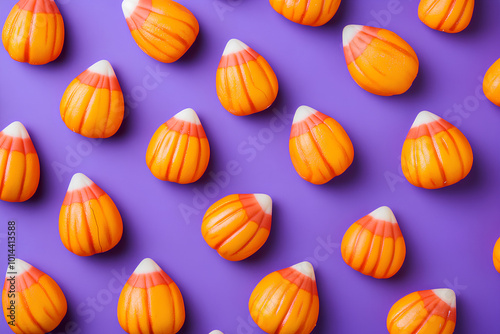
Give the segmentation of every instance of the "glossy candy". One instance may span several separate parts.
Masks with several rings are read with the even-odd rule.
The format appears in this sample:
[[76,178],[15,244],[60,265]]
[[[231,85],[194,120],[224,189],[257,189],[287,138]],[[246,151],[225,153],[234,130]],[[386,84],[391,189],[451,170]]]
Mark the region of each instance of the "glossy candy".
[[297,110],[294,117],[289,142],[289,149],[292,162],[298,174],[305,180],[314,184],[323,184],[329,181],[333,178],[343,173],[352,163],[354,156],[353,146],[348,135],[339,123],[332,118],[307,106],[300,106]]
[[[2,307],[5,319],[9,323],[9,327],[14,333],[25,334],[37,334],[48,333],[55,329],[60,323],[64,317],[67,311],[67,301],[60,287],[51,277],[27,263],[19,259],[15,259],[14,266],[14,270],[8,268],[2,294]],[[12,315],[9,309],[13,300],[15,309]],[[13,270],[17,274],[10,274]],[[14,297],[11,296],[14,289]]]
[[237,261],[242,260],[250,256],[260,249],[267,239],[269,235],[271,227],[272,211],[272,200],[268,195],[262,194],[235,194],[224,197],[209,207],[203,219],[201,230],[203,236],[208,245],[219,253],[224,258],[231,261]]
[[218,330],[214,330],[209,333],[210,334],[224,334],[224,333]]
[[119,128],[124,117],[124,99],[122,91],[113,69],[109,62],[105,60],[101,60],[90,67],[82,73],[69,84],[62,98],[60,105],[60,110],[61,116],[67,127],[72,131],[90,138],[107,138],[115,134]]
[[405,242],[398,224],[391,209],[385,206],[375,210],[357,221],[348,229],[343,238],[341,246],[342,257],[349,266],[365,275],[383,279],[391,277],[397,273],[405,260],[406,250]]
[[130,334],[173,334],[178,332],[184,324],[185,318],[185,311],[183,298],[179,289],[169,276],[150,258],[145,258],[137,267],[126,283],[120,295],[118,303],[117,314],[119,322],[124,331]]
[[407,180],[412,184],[419,187],[430,189],[440,188],[451,185],[465,178],[471,169],[473,161],[473,154],[469,143],[463,134],[453,125],[438,116],[427,111],[422,111],[417,116],[407,136],[403,146],[401,159],[402,169]]
[[312,265],[308,262],[302,262],[291,267],[276,271],[268,275],[261,280],[252,292],[249,302],[249,309],[252,318],[263,331],[270,334],[287,333],[308,334],[315,328],[319,312],[319,301],[314,271]]
[[117,208],[111,198],[98,186],[86,176],[80,173],[76,173],[72,178],[61,208],[59,218],[59,231],[62,242],[67,249],[77,255],[82,256],[88,256],[108,251],[112,248],[120,241],[123,231],[123,226],[121,216]]
[[259,54],[242,42],[236,39],[231,39],[227,44],[225,48],[216,73],[216,85],[218,98],[225,109],[235,115],[239,116],[243,116],[259,112],[265,110],[273,103],[277,96],[278,90],[278,82],[276,76],[268,62]]
[[390,334],[453,334],[456,322],[456,296],[452,289],[435,289],[415,292],[402,298],[393,305],[389,312],[387,320],[387,327]]
[[39,183],[40,175],[40,166],[37,153],[26,129],[20,122],[13,122],[0,132],[0,181],[0,199],[9,202],[23,202],[31,198],[36,191]]
[[146,162],[153,175],[160,180],[173,182],[184,184],[195,182],[201,177],[207,168],[210,156],[210,149],[208,140],[200,121],[197,115],[193,109],[188,108],[180,112],[158,128],[154,134],[149,144],[146,155]]
[[493,262],[496,269],[500,274],[500,237],[495,244],[493,252]]
[[436,30],[451,33],[456,33],[465,29],[469,24],[471,20],[474,8],[474,0],[421,0],[418,9],[418,15],[421,21],[429,27]]
[[195,41],[199,32],[199,25],[197,20],[193,14],[186,8],[177,2],[170,0],[123,0],[122,5],[123,12],[132,35],[137,44],[146,54],[159,61],[166,63],[171,63],[176,61],[183,56]]
[[493,103],[498,106],[500,106],[500,59],[496,60],[492,66],[488,69],[484,77],[483,82],[483,90],[486,97]]
[[63,46],[65,33],[63,20],[58,8],[54,0],[20,0],[12,9],[8,16],[3,28],[2,37],[3,45],[11,57],[15,60],[21,62],[26,62],[33,65],[43,65],[56,59],[61,53]]
[[296,0],[292,1],[286,0],[270,0],[270,3],[274,10],[288,19],[299,24],[311,26],[320,26],[330,21],[337,11],[342,0]]
[[389,96],[401,94],[407,91],[411,86],[418,73],[419,63],[417,56],[411,46],[396,34],[388,30],[384,29],[358,25],[347,25],[343,31],[343,39],[344,53],[348,69],[352,77],[358,85],[367,91],[374,94],[384,96]]

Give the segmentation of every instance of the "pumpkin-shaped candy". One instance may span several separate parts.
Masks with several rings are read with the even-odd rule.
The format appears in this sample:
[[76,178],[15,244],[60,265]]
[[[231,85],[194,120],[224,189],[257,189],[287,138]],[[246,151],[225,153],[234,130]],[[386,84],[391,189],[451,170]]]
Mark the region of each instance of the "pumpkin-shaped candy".
[[500,106],[500,59],[499,59],[493,63],[486,73],[483,80],[483,90],[486,97],[493,103],[498,106]]

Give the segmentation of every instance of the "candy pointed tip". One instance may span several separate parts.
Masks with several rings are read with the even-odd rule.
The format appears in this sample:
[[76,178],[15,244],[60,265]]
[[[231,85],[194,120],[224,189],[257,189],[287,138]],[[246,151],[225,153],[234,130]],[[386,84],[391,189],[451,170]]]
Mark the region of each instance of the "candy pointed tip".
[[125,18],[129,18],[137,7],[140,0],[123,0],[122,4],[122,8]]
[[300,122],[306,119],[318,111],[308,106],[303,105],[299,107],[298,108],[295,113],[293,120],[293,124]]
[[157,265],[155,261],[150,258],[144,258],[136,268],[134,271],[135,274],[147,274],[149,273],[161,271],[161,268]]
[[304,261],[302,262],[292,266],[291,268],[296,270],[301,273],[307,276],[313,280],[315,280],[315,276],[314,269],[311,263],[306,261]]
[[214,330],[209,333],[210,334],[225,334],[219,330]]
[[77,173],[73,175],[73,176],[68,187],[68,192],[71,191],[78,190],[83,188],[92,186],[95,183],[91,180],[85,175],[81,173]]
[[15,276],[23,274],[23,273],[28,271],[32,266],[28,263],[18,258],[17,257],[14,261],[14,266],[15,267],[11,268],[11,264],[10,262],[7,270],[6,277],[9,277],[13,275],[8,273],[11,272],[16,272]]
[[414,123],[412,124],[412,128],[417,127],[424,124],[428,124],[438,120],[440,119],[440,117],[428,111],[421,111],[417,116],[415,119]]
[[175,115],[174,117],[179,120],[192,123],[198,125],[202,124],[201,123],[198,116],[195,111],[191,108],[186,108]]
[[263,211],[267,214],[271,215],[272,213],[272,200],[270,196],[266,194],[254,194],[255,199],[256,199]]
[[451,308],[456,307],[456,296],[454,291],[450,289],[446,288],[441,288],[443,289],[436,289],[432,290],[435,295],[440,298],[443,302],[447,303]]
[[100,60],[88,68],[88,70],[94,73],[102,75],[111,77],[115,75],[114,71],[110,63],[106,60]]
[[343,46],[347,46],[350,43],[357,33],[363,29],[363,25],[356,25],[352,24],[344,27],[342,35],[343,45]]
[[18,121],[15,121],[2,130],[3,134],[11,137],[16,138],[26,139],[30,138],[28,133],[26,129],[22,123]]
[[369,214],[371,217],[377,220],[380,220],[392,223],[393,224],[397,224],[397,221],[392,210],[388,207],[387,206],[383,206],[378,208]]
[[240,40],[232,38],[234,39],[232,39],[228,41],[224,50],[223,55],[234,54],[232,53],[237,53],[244,50],[248,48],[248,46]]

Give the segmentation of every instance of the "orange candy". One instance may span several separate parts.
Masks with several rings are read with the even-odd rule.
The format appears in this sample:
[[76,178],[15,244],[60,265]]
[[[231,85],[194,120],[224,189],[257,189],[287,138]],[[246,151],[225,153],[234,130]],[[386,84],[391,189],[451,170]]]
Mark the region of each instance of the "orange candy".
[[109,62],[105,60],[101,60],[90,67],[82,73],[69,84],[62,98],[60,105],[61,116],[67,127],[72,131],[90,138],[107,138],[115,134],[119,128],[124,117],[124,99],[122,91],[113,69]]
[[319,313],[319,299],[313,267],[309,262],[302,262],[291,267],[276,271],[264,277],[255,288],[252,293],[249,302],[249,309],[252,318],[263,331],[270,334],[287,333],[310,334],[316,325]]
[[61,239],[65,247],[74,254],[81,256],[88,256],[108,251],[112,248],[120,241],[123,231],[123,226],[121,216],[117,208],[111,198],[98,186],[86,176],[80,173],[76,173],[72,178],[61,208],[59,218],[59,231]]
[[178,287],[166,273],[150,258],[145,258],[137,267],[126,283],[120,295],[117,310],[117,314],[120,325],[124,331],[130,334],[174,334],[178,332],[184,324],[185,318],[185,309],[182,295]]
[[[67,311],[67,301],[62,291],[58,285],[51,277],[27,263],[19,259],[15,259],[14,268],[8,267],[2,295],[2,307],[5,318],[10,328],[14,333],[25,334],[25,333],[36,334],[48,333],[55,329],[60,323],[64,317]],[[14,310],[12,311],[11,305],[14,305]],[[10,272],[16,272],[16,274],[10,274]]]
[[297,0],[293,1],[283,0],[270,0],[270,3],[274,10],[288,19],[299,24],[311,26],[320,26],[325,24],[330,21],[337,11],[342,0]]
[[473,155],[471,147],[465,136],[453,125],[438,116],[427,111],[422,111],[417,116],[407,136],[403,146],[401,158],[402,170],[407,180],[412,184],[419,187],[430,189],[440,188],[454,184],[466,177],[471,169],[473,161]]
[[294,117],[289,142],[289,149],[292,162],[298,174],[305,180],[314,184],[323,184],[329,181],[333,178],[343,173],[352,163],[354,156],[354,149],[349,137],[340,124],[332,118],[307,106],[302,106],[297,109]]
[[500,59],[499,59],[493,63],[493,64],[488,70],[485,75],[483,81],[483,90],[487,98],[493,103],[498,106],[500,106]]
[[424,24],[433,29],[449,33],[456,33],[465,29],[469,24],[471,20],[474,8],[474,0],[421,0],[418,9],[418,15],[420,19]]
[[171,63],[176,61],[183,56],[195,41],[199,32],[199,25],[197,20],[193,14],[186,8],[177,2],[170,0],[123,0],[122,7],[128,26],[134,39],[138,45],[146,54],[159,61],[166,63]]
[[207,168],[210,156],[210,149],[208,140],[200,121],[197,115],[193,109],[188,108],[180,112],[165,123],[160,126],[154,134],[149,144],[146,155],[146,162],[153,175],[160,180],[173,182],[184,184],[195,182],[201,177]]
[[387,319],[387,327],[390,334],[453,334],[456,322],[456,296],[452,289],[435,289],[415,292],[404,297],[395,303],[390,310]]
[[224,197],[212,205],[207,211],[204,216],[201,228],[202,235],[209,246],[214,249],[224,258],[231,261],[240,261],[250,256],[260,249],[266,241],[270,233],[272,214],[272,200],[268,195],[262,194],[235,194]]
[[37,153],[26,129],[20,122],[13,122],[0,132],[0,180],[4,180],[0,184],[0,199],[9,202],[23,202],[31,198],[37,190],[40,177],[40,166]]
[[500,274],[500,237],[495,244],[493,252],[493,262],[496,269]]
[[352,77],[358,85],[367,91],[374,94],[384,96],[389,96],[401,94],[407,91],[411,86],[418,73],[419,63],[417,56],[411,46],[396,34],[388,30],[379,28],[357,25],[347,25],[343,31],[343,39],[344,53],[348,69]]
[[390,278],[398,272],[404,261],[406,253],[406,249],[405,242],[398,224],[391,209],[385,206],[379,208],[357,221],[348,229],[343,238],[341,246],[341,251],[343,259],[349,266],[365,275],[371,276],[375,278],[383,279]]
[[3,28],[2,39],[4,47],[13,59],[20,62],[26,62],[33,65],[42,65],[50,62],[56,59],[61,53],[63,46],[65,33],[63,20],[58,8],[54,0],[20,0],[12,9],[8,16]]
[[277,96],[278,90],[278,82],[276,76],[268,62],[259,54],[242,42],[236,39],[231,39],[227,44],[225,48],[216,73],[216,86],[218,98],[225,109],[235,115],[239,116],[243,116],[259,112],[265,110],[273,103]]

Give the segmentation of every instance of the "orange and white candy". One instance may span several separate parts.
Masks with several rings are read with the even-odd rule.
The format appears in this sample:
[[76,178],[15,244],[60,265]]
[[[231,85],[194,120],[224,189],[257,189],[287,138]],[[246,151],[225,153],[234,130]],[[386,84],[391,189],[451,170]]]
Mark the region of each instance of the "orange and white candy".
[[469,24],[471,20],[474,8],[474,0],[421,0],[418,9],[418,15],[420,19],[424,24],[433,29],[449,33],[456,33],[465,29]]
[[473,161],[473,155],[471,147],[465,136],[453,125],[438,116],[427,111],[422,111],[417,116],[404,142],[401,158],[401,163],[403,172],[407,180],[412,184],[416,186],[428,189],[433,189],[440,188],[454,184],[466,177],[471,169]]
[[11,330],[15,333],[23,334],[25,333],[36,334],[48,333],[55,329],[60,323],[64,317],[67,311],[67,302],[63,292],[57,283],[49,276],[43,272],[20,259],[15,259],[14,263],[8,265],[2,296],[2,308],[4,312],[4,316]]
[[178,332],[184,324],[185,318],[185,310],[183,298],[179,289],[175,282],[150,258],[145,258],[137,267],[126,283],[120,295],[117,310],[118,321],[125,332],[132,334],[174,334]]
[[341,245],[341,251],[343,259],[349,266],[365,275],[371,276],[375,278],[384,279],[394,276],[400,269],[404,261],[406,254],[406,248],[404,239],[399,226],[391,209],[386,206],[382,206],[354,223],[347,231],[344,236]]
[[453,334],[456,322],[456,297],[454,291],[449,289],[435,289],[429,290],[414,292],[404,297],[395,303],[390,310],[387,319],[387,328],[390,334]]
[[209,207],[203,218],[201,229],[202,235],[209,246],[214,249],[224,258],[231,261],[239,261],[249,257],[261,248],[268,238],[270,233],[272,217],[272,201],[269,195],[262,194],[232,194],[221,199]]
[[344,53],[349,72],[356,83],[365,90],[376,95],[389,96],[401,94],[407,91],[411,86],[418,73],[419,63],[417,56],[411,46],[395,33],[385,29],[358,25],[347,25],[343,31],[343,45]]
[[146,54],[159,61],[166,63],[171,63],[176,61],[183,56],[195,41],[199,32],[199,23],[193,14],[186,8],[177,2],[170,0],[123,0],[122,5],[123,12],[132,35],[137,44]]
[[157,129],[152,138],[149,144],[146,155],[146,162],[153,175],[160,180],[174,182],[181,184],[193,183],[199,179],[204,173],[208,165],[210,154],[210,149],[208,140],[200,121],[197,115],[193,109],[187,108],[177,114]]
[[270,334],[287,333],[295,333],[310,334],[316,325],[319,313],[319,301],[317,288],[314,271],[312,265],[308,262],[302,262],[293,266],[272,273],[264,277],[255,288],[252,293],[249,302],[249,309],[252,318],[259,327],[265,332]]
[[500,237],[495,244],[493,252],[493,262],[496,270],[500,273]]
[[12,123],[0,132],[0,180],[4,180],[0,184],[0,199],[4,201],[13,202],[23,202],[31,198],[37,190],[40,177],[40,166],[38,156],[32,141],[26,129],[22,123],[16,121]]
[[314,26],[320,26],[325,24],[333,18],[342,0],[299,0],[295,1],[279,0],[270,0],[270,3],[274,10],[289,20],[303,25]]
[[59,57],[63,47],[65,33],[63,19],[54,0],[20,0],[12,9],[8,16],[3,28],[2,37],[3,45],[13,60],[24,62],[34,65],[42,65],[50,62]]
[[69,85],[64,93],[60,105],[60,110],[61,116],[67,127],[72,131],[90,138],[107,138],[115,134],[119,128],[124,118],[124,99],[122,91],[114,71],[110,63],[105,60],[101,60],[90,67],[74,79]]
[[59,218],[59,231],[61,239],[65,247],[74,254],[81,256],[88,256],[107,251],[111,249],[120,241],[123,231],[123,226],[121,216],[116,206],[110,197],[98,186],[84,174],[78,173],[72,177],[61,208]]
[[314,109],[307,106],[300,106],[297,110],[294,117],[289,142],[289,149],[292,162],[298,174],[305,180],[314,184],[323,184],[329,181],[336,176],[340,175],[353,163],[354,151],[352,143],[349,137],[341,125],[334,119]]
[[230,39],[225,48],[216,73],[216,86],[218,98],[225,109],[231,113],[238,116],[245,116],[265,110],[273,103],[277,96],[278,90],[278,81],[276,76],[270,65],[262,56],[242,42],[236,39]]
[[498,106],[500,106],[500,59],[499,59],[493,63],[486,73],[483,80],[483,90],[486,97],[493,103]]

